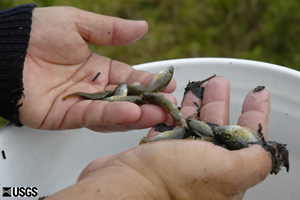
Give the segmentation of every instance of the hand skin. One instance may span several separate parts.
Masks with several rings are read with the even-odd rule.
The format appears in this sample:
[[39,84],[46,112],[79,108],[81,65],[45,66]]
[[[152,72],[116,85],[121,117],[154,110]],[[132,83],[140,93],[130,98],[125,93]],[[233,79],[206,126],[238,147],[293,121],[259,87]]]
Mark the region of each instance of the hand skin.
[[[82,91],[90,93],[113,89],[122,82],[131,83],[137,81],[147,85],[152,79],[154,75],[148,72],[139,71],[126,64],[93,53],[87,43],[88,42],[98,45],[127,45],[135,42],[144,36],[148,30],[148,24],[144,21],[135,21],[100,15],[69,7],[48,7],[44,8],[35,8],[33,12],[31,37],[25,61],[23,74],[24,92],[25,96],[19,102],[24,104],[20,109],[20,120],[23,124],[34,128],[45,129],[66,129],[86,127],[96,131],[118,131],[151,127],[166,120],[167,114],[161,108],[151,105],[144,105],[140,107],[133,103],[125,102],[116,102],[112,103],[101,101],[82,100],[78,97],[70,98],[63,102],[62,97],[74,92]],[[163,92],[169,93],[175,90],[176,83],[173,79]],[[93,83],[92,81],[98,72],[102,73]],[[175,100],[170,94],[169,97]]]
[[[256,144],[241,150],[232,151],[205,141],[191,140],[170,140],[144,144],[112,156],[102,157],[89,164],[80,175],[76,184],[53,195],[49,199],[134,199],[218,199],[226,200],[241,199],[247,189],[261,182],[269,174],[271,167],[271,160],[268,152]],[[195,113],[197,107],[192,102],[196,101],[201,107],[201,119],[225,125],[229,123],[229,103],[230,97],[229,90],[230,86],[228,80],[219,76],[210,80],[205,86],[204,99],[200,101],[190,93],[186,95],[182,103],[182,111],[185,116]],[[257,93],[250,91],[245,99],[241,115],[238,123],[257,129],[258,123],[262,123],[265,138],[270,108],[270,95],[266,89]],[[148,137],[152,137],[156,133],[151,130]]]

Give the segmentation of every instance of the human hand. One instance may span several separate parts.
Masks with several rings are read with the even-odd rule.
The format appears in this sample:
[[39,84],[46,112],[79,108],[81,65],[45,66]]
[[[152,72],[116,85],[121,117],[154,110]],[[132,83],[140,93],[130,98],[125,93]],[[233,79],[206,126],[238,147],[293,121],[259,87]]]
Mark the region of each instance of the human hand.
[[[123,45],[133,43],[145,35],[148,29],[146,21],[132,21],[95,14],[70,7],[35,8],[33,14],[31,35],[23,73],[24,91],[25,97],[19,101],[24,104],[20,109],[20,121],[27,126],[44,129],[64,129],[85,127],[98,131],[111,131],[150,127],[165,120],[167,115],[163,110],[152,105],[147,105],[140,107],[130,102],[117,102],[111,103],[100,101],[82,101],[78,98],[71,98],[66,101],[61,101],[62,97],[74,92],[80,91],[89,93],[112,89],[122,82],[130,83],[137,81],[146,85],[154,76],[148,72],[137,71],[130,66],[93,53],[87,43],[88,42],[98,45]],[[176,83],[173,79],[164,91],[168,93],[174,91]],[[93,83],[92,80],[98,72],[102,73]]]
[[[119,199],[123,198],[150,199],[241,199],[246,190],[262,181],[269,173],[271,169],[271,160],[268,152],[256,144],[241,150],[232,151],[205,141],[193,140],[169,140],[144,144],[124,152],[111,156],[99,158],[88,165],[81,174],[76,184],[50,197],[49,199]],[[194,113],[197,109],[193,102],[197,102],[201,107],[201,118],[206,121],[224,125],[229,123],[229,82],[224,78],[218,77],[210,80],[205,86],[203,102],[189,92],[185,97],[182,103],[182,112],[186,117]],[[242,112],[238,124],[251,127],[256,130],[260,122],[263,127],[263,131],[266,135],[270,106],[270,97],[267,89],[257,93],[250,92],[245,99]],[[154,132],[150,132],[150,137],[154,136]]]

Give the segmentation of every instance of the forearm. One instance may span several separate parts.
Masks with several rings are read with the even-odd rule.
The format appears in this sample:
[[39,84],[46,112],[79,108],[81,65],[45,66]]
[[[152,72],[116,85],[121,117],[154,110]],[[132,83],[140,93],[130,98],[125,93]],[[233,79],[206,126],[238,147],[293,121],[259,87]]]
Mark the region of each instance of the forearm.
[[22,125],[19,120],[19,107],[22,106],[18,103],[23,94],[23,83],[22,79],[23,75],[23,67],[30,37],[31,25],[32,11],[36,6],[32,4],[28,4],[13,8],[8,10],[0,11],[0,87],[1,91],[0,96],[0,116],[1,116],[14,123],[18,126]]

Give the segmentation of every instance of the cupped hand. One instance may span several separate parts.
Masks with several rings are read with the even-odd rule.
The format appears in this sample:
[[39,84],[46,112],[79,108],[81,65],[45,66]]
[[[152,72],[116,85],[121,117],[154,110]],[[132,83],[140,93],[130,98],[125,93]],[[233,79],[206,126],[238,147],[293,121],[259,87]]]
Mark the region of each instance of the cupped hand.
[[[62,199],[66,198],[79,199],[120,199],[124,198],[141,199],[235,199],[242,199],[246,190],[264,180],[271,170],[271,160],[268,152],[256,144],[241,150],[232,151],[205,141],[193,140],[170,140],[168,141],[161,141],[144,144],[124,152],[111,156],[99,158],[88,165],[81,174],[76,184],[50,197],[50,199]],[[229,111],[230,89],[229,82],[224,78],[218,77],[210,80],[205,86],[204,99],[200,100],[191,93],[186,95],[182,103],[182,113],[187,116],[194,113],[197,108],[194,102],[201,106],[201,119],[205,121],[224,125],[229,123]],[[241,115],[238,124],[251,127],[256,130],[260,122],[263,127],[263,133],[267,134],[267,125],[270,108],[270,96],[267,90],[263,90],[257,93],[250,91],[245,99]],[[153,136],[155,132],[150,132],[149,137]]]
[[[162,109],[149,105],[140,107],[132,103],[124,102],[111,103],[100,101],[81,100],[80,98],[72,98],[62,101],[62,97],[77,91],[90,93],[113,89],[122,82],[131,83],[137,81],[147,85],[154,76],[148,72],[139,71],[126,64],[92,53],[87,41],[97,45],[124,45],[132,43],[138,40],[146,34],[149,25],[144,21],[135,21],[100,15],[69,7],[34,8],[32,22],[32,27],[29,45],[24,67],[23,79],[24,85],[24,96],[19,102],[24,104],[20,109],[20,121],[27,126],[44,129],[64,129],[85,127],[98,131],[111,131],[150,127],[157,123],[166,119],[166,114]],[[176,84],[173,79],[164,92],[172,92],[175,88]],[[92,81],[99,71],[101,74],[96,80]]]

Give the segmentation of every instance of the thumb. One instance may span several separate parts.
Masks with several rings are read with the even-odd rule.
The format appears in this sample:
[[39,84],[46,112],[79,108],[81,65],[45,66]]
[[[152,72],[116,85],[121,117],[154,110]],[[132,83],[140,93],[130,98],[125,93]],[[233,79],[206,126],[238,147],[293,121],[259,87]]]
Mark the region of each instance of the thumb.
[[87,41],[97,45],[123,45],[133,43],[140,39],[147,33],[148,29],[148,25],[146,21],[129,20],[97,14],[85,11],[73,7],[74,18],[77,28],[82,37]]
[[270,173],[272,164],[270,154],[260,146],[258,145],[253,145],[251,146],[240,150],[234,151],[232,151],[232,154],[235,155],[236,162],[234,163],[238,163],[238,166],[236,166],[237,172],[237,176],[235,176],[236,180],[236,184],[240,185],[240,187],[245,189],[245,190],[259,183],[265,179],[269,173]]

